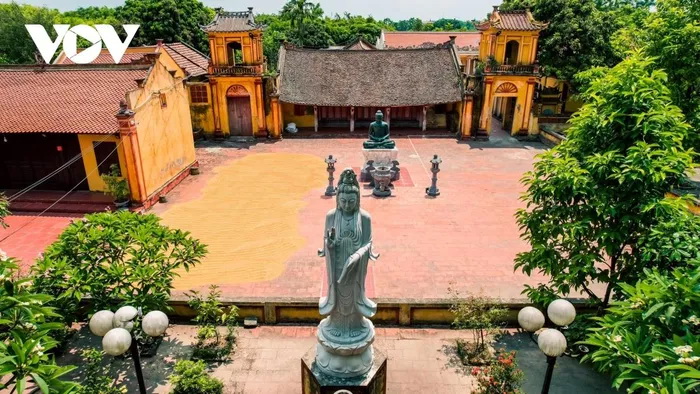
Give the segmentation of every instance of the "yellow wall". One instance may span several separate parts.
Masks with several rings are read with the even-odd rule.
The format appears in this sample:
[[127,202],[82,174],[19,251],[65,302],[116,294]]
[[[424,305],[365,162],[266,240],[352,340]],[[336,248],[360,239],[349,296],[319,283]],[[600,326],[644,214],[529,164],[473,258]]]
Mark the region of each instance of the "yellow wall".
[[263,89],[262,78],[257,76],[243,77],[212,77],[209,79],[215,79],[216,83],[213,87],[212,92],[212,105],[216,105],[218,118],[220,122],[219,126],[221,131],[225,134],[230,134],[229,125],[229,117],[227,99],[227,91],[231,86],[236,85],[243,86],[250,95],[250,102],[253,134],[256,135],[266,131],[263,95]]
[[[189,105],[188,93],[181,78],[174,78],[162,64],[156,63],[150,73],[144,88],[144,92],[132,105],[135,115],[140,157],[147,197],[151,195],[195,161],[195,154]],[[161,107],[159,93],[164,93],[167,101],[167,107]]]
[[[212,105],[212,101],[211,86],[206,82],[197,83],[189,82],[187,84],[187,91],[190,108],[193,129],[198,128],[202,128],[204,132],[210,134],[214,132],[215,128]],[[205,86],[207,90],[208,103],[192,103],[189,86]]]
[[126,165],[124,151],[123,147],[120,143],[121,140],[113,135],[89,134],[80,134],[78,137],[89,188],[90,191],[106,191],[105,186],[97,167],[98,165],[92,142],[113,142],[117,144],[117,152],[120,165],[121,174],[126,174]]
[[536,51],[539,31],[500,31],[500,34],[496,35],[499,31],[493,28],[491,28],[482,32],[479,56],[480,60],[486,61],[491,54],[499,64],[503,64],[505,55],[506,43],[513,40],[519,42],[517,64],[528,65],[534,63],[536,58]]
[[314,118],[313,113],[309,115],[303,115],[299,116],[295,115],[294,108],[294,104],[282,103],[281,105],[282,109],[283,125],[285,128],[287,124],[291,123],[295,123],[297,127],[310,128],[314,128]]
[[[531,77],[527,76],[497,75],[487,77],[485,86],[489,90],[484,92],[485,101],[485,105],[482,110],[480,125],[480,129],[491,131],[491,115],[494,111],[497,97],[515,97],[516,101],[511,135],[523,130],[529,130],[531,121],[530,116],[533,105],[533,98],[535,86],[532,82],[536,81]],[[497,88],[504,83],[513,83],[516,87],[518,92],[508,93],[496,93]],[[503,106],[506,100],[500,100]]]
[[227,45],[233,42],[237,42],[241,44],[243,53],[243,64],[261,64],[263,61],[262,38],[262,33],[259,29],[253,31],[237,32],[209,33],[210,53],[213,64],[223,66],[228,65]]

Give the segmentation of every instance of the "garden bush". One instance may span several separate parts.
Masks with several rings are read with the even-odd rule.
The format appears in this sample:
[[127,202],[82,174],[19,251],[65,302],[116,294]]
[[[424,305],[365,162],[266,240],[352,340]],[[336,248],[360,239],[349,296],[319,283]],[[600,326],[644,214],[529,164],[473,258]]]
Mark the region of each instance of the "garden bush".
[[515,358],[515,352],[507,352],[500,350],[497,354],[496,358],[490,362],[488,366],[484,367],[476,367],[472,368],[471,373],[476,379],[476,387],[473,392],[476,394],[519,394],[524,393],[520,388],[524,376],[522,371],[518,367]]
[[174,374],[170,377],[170,381],[173,386],[171,394],[221,394],[223,391],[223,383],[219,380],[208,375],[206,371],[206,364],[202,361],[197,361],[181,360],[176,363],[174,369]]
[[0,249],[0,375],[2,379],[0,391],[22,393],[26,392],[59,393],[67,393],[77,389],[77,384],[61,380],[62,376],[75,368],[71,366],[57,366],[51,351],[58,343],[48,335],[51,330],[62,328],[62,324],[48,322],[52,319],[60,318],[53,308],[46,306],[53,300],[50,295],[34,293],[31,288],[31,278],[20,278],[19,268],[15,260],[8,257]]
[[144,313],[153,310],[166,310],[172,283],[179,269],[187,270],[192,266],[198,264],[206,252],[206,247],[187,232],[169,228],[161,224],[156,215],[145,215],[124,211],[108,212],[88,215],[82,220],[76,220],[67,227],[56,242],[49,247],[32,269],[35,277],[34,284],[37,291],[56,296],[56,305],[63,313],[67,324],[80,320],[78,307],[81,300],[90,296],[93,310],[112,309],[122,305],[131,305],[142,308]]
[[455,303],[449,309],[455,315],[453,326],[458,329],[470,329],[472,334],[472,340],[468,342],[460,339],[456,340],[456,353],[464,365],[482,365],[490,362],[492,356],[489,344],[500,331],[507,314],[507,309],[498,306],[494,300],[480,296],[470,296],[465,299],[460,299],[459,294],[450,289]]
[[[224,360],[228,358],[233,350],[235,343],[235,333],[236,321],[238,317],[238,308],[233,305],[227,308],[223,308],[219,299],[221,295],[219,287],[211,284],[208,295],[204,296],[196,291],[190,292],[189,306],[195,310],[196,316],[194,319],[198,326],[197,335],[197,341],[193,353],[193,358],[207,360]],[[226,333],[223,339],[219,331],[218,326],[226,326]]]
[[96,349],[85,349],[82,353],[84,367],[82,384],[78,391],[79,394],[122,394],[127,392],[126,388],[115,385],[114,379],[110,377],[110,369],[102,364],[104,356],[103,352]]
[[583,359],[591,361],[598,370],[611,374],[614,378],[614,386],[618,388],[628,386],[630,392],[653,392],[665,394],[695,392],[700,385],[700,263],[696,262],[690,266],[676,269],[670,276],[656,270],[647,270],[645,277],[634,285],[620,284],[627,299],[613,303],[606,315],[596,318],[597,324],[583,343],[593,348],[592,352]]

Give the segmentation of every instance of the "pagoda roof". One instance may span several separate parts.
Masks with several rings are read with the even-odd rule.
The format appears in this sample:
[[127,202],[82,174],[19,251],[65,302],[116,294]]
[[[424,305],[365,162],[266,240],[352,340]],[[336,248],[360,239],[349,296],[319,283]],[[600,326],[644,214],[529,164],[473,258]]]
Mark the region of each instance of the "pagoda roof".
[[477,26],[477,30],[486,30],[490,28],[494,28],[500,30],[523,31],[531,31],[542,30],[547,27],[547,23],[536,21],[531,13],[529,9],[508,11],[500,11],[496,5],[488,20],[485,21]]
[[253,11],[253,7],[249,7],[247,11],[229,12],[219,12],[211,23],[202,27],[205,32],[241,32],[257,30],[261,30],[264,26],[255,23]]

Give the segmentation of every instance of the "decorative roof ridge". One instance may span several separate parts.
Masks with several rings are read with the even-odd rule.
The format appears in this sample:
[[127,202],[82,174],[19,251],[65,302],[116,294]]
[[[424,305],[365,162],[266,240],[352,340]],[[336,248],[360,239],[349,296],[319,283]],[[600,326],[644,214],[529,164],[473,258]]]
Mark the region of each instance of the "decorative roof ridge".
[[[429,47],[401,48],[389,48],[383,49],[377,52],[383,53],[388,52],[399,52],[422,51],[441,50],[450,49],[451,45],[452,45],[450,41],[446,41],[448,42],[440,44],[435,44],[435,46]],[[332,51],[328,51],[324,50],[326,48],[313,48],[299,47],[288,45],[284,46],[285,50],[289,51],[306,52],[320,52],[343,53],[362,53],[366,51],[361,51],[349,49],[337,49]]]

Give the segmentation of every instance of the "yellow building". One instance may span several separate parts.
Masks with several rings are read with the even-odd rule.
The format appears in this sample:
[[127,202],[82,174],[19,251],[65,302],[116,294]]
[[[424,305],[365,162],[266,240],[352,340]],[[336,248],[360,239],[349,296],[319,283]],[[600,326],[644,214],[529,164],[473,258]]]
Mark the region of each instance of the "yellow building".
[[478,26],[482,36],[479,51],[479,59],[484,64],[481,94],[481,107],[477,129],[473,133],[470,129],[468,135],[489,136],[494,123],[499,123],[502,128],[512,134],[537,133],[537,125],[533,116],[534,100],[539,80],[539,67],[536,62],[537,47],[540,31],[546,27],[546,23],[535,21],[529,10],[501,12],[496,5],[488,20]]
[[34,189],[103,191],[105,186],[100,176],[108,172],[111,164],[117,164],[128,181],[132,200],[147,207],[189,173],[187,169],[195,163],[195,157],[188,94],[183,78],[172,71],[162,62],[160,53],[151,53],[141,56],[140,64],[0,66],[0,83],[6,88],[0,100],[3,109],[0,113],[0,189],[20,189],[32,185]]
[[265,107],[263,73],[266,71],[262,47],[263,26],[255,23],[252,6],[247,11],[237,12],[220,12],[211,23],[202,29],[208,34],[210,47],[211,63],[209,67],[208,81],[211,90],[213,134],[219,138],[230,135],[237,136],[268,136],[268,131]]

